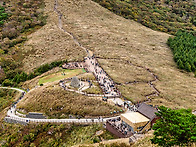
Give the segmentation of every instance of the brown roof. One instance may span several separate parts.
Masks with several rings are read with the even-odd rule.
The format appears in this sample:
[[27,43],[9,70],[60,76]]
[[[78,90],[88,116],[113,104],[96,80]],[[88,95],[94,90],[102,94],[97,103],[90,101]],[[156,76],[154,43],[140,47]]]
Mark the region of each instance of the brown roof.
[[143,104],[139,104],[141,105],[139,106],[137,111],[145,116],[151,120],[156,116],[155,112],[159,112],[157,110],[150,106],[144,103],[141,103]]

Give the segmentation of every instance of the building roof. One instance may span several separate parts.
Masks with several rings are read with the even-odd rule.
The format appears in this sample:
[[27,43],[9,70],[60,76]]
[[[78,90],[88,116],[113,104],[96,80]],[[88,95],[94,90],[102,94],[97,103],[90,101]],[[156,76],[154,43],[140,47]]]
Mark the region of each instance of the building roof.
[[134,123],[147,122],[150,120],[148,118],[137,112],[131,112],[129,113],[121,114],[121,119],[127,123],[128,124],[130,123],[128,122]]
[[157,110],[150,106],[144,103],[142,103],[138,108],[138,110],[137,111],[151,120],[156,116],[155,112],[159,112]]

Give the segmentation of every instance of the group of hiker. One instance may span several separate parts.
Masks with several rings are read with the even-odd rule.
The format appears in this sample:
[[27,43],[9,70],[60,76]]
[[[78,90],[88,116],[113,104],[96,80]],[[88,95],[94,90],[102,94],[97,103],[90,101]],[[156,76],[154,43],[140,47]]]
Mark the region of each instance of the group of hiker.
[[69,62],[71,63],[66,63],[63,65],[61,66],[65,69],[73,69],[84,68],[84,63],[82,62]]
[[95,58],[93,57],[86,57],[85,60],[85,62],[89,71],[93,73],[95,76],[104,94],[109,97],[116,97],[120,96],[120,92],[116,89],[113,81],[112,80],[106,73],[99,65],[99,64]]
[[130,127],[126,124],[122,122],[120,117],[116,117],[118,118],[110,119],[106,122],[108,123],[113,127],[121,134],[125,137],[130,136],[130,134],[133,134],[131,127]]

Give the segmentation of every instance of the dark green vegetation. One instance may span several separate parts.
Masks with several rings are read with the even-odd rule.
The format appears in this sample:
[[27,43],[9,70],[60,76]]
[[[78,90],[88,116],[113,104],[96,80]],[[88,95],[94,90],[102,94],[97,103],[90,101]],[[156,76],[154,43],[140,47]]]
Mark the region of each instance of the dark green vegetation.
[[36,69],[31,73],[28,74],[24,72],[23,71],[18,69],[19,65],[15,62],[11,60],[2,60],[2,63],[1,61],[0,65],[4,70],[4,74],[5,72],[6,77],[4,80],[2,77],[1,81],[3,86],[16,86],[21,82],[23,82],[27,80],[30,80],[36,77],[37,76],[41,75],[41,74],[50,70],[55,67],[62,66],[63,63],[67,62],[66,60],[64,61],[55,61],[49,64],[45,64],[40,66],[40,67]]
[[9,106],[13,103],[14,99],[17,94],[17,91],[13,90],[4,89],[0,89],[0,112],[5,108]]
[[192,0],[159,0],[126,0],[92,0],[96,2],[97,2],[102,6],[117,14],[118,15],[122,16],[128,19],[133,19],[138,22],[152,29],[170,33],[170,34],[174,34],[180,29],[178,28],[183,29],[192,32],[196,33],[196,3]]
[[6,20],[8,16],[7,12],[6,14],[5,12],[5,8],[2,6],[0,6],[0,25],[1,27],[4,23],[4,20]]
[[196,142],[196,116],[192,114],[192,111],[188,109],[187,111],[186,109],[172,110],[172,109],[162,106],[158,108],[160,110],[157,116],[160,117],[160,118],[153,127],[154,131],[154,136],[152,140],[151,139],[152,143],[157,144],[161,146],[167,146],[182,145],[186,146],[192,144],[190,143]]
[[[0,127],[0,146],[6,147],[11,146],[53,146],[51,147],[64,146],[69,147],[78,144],[87,144],[91,143],[100,142],[102,138],[103,139],[105,140],[115,138],[109,132],[104,129],[103,128],[101,124],[100,125],[96,124],[88,126],[80,126],[69,124],[38,124],[40,125],[31,124],[27,126],[15,125],[7,124],[3,123]],[[102,130],[103,130],[103,133],[99,135],[96,135],[96,132]]]
[[196,70],[196,36],[193,36],[192,34],[181,31],[179,31],[175,34],[177,35],[173,38],[170,37],[168,40],[168,44],[172,50],[174,55],[174,59],[177,64],[179,68],[180,69],[184,69],[189,72],[193,71],[194,73]]
[[15,78],[12,76],[17,74],[15,73],[21,73],[20,68],[22,67],[21,62],[25,55],[25,54],[22,53],[20,49],[19,49],[23,42],[27,39],[27,35],[43,26],[46,22],[46,16],[44,16],[43,11],[44,4],[43,0],[27,0],[29,1],[23,0],[11,0],[13,1],[6,0],[2,0],[0,4],[0,64],[4,70],[0,70],[0,82],[1,82],[6,79],[6,84],[12,85],[11,80],[9,84],[8,79]]

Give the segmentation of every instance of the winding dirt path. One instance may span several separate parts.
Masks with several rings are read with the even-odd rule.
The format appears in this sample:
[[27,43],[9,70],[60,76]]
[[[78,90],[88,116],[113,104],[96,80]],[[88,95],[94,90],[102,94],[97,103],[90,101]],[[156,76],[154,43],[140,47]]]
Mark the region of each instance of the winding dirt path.
[[71,37],[75,43],[76,44],[80,47],[86,52],[89,57],[90,55],[89,50],[86,48],[82,46],[82,45],[72,33],[67,31],[67,30],[63,28],[63,24],[62,19],[63,15],[58,9],[58,0],[55,0],[54,6],[54,10],[57,14],[59,18],[59,24],[58,25],[59,29],[60,29],[65,33]]
[[123,85],[123,84],[127,85],[132,84],[147,83],[149,86],[151,88],[155,91],[146,95],[145,96],[147,101],[149,102],[151,101],[150,97],[155,96],[159,96],[161,92],[157,89],[154,83],[155,82],[159,81],[159,80],[158,76],[154,73],[148,68],[143,66],[132,63],[130,61],[122,59],[116,58],[107,58],[97,57],[98,59],[111,60],[123,60],[129,64],[129,65],[134,66],[138,68],[140,68],[147,71],[153,78],[153,80],[150,80],[146,82],[142,81],[130,81],[122,84],[120,83],[115,83],[118,85]]
[[151,93],[147,95],[144,96],[147,98],[147,100],[151,101],[150,97],[153,96],[159,96],[160,94],[160,92],[153,83],[159,81],[158,76],[153,73],[149,68],[139,65],[134,64],[129,61],[126,61],[131,65],[139,68],[143,68],[142,69],[147,71],[153,78],[154,79],[147,82],[148,84],[155,92]]

